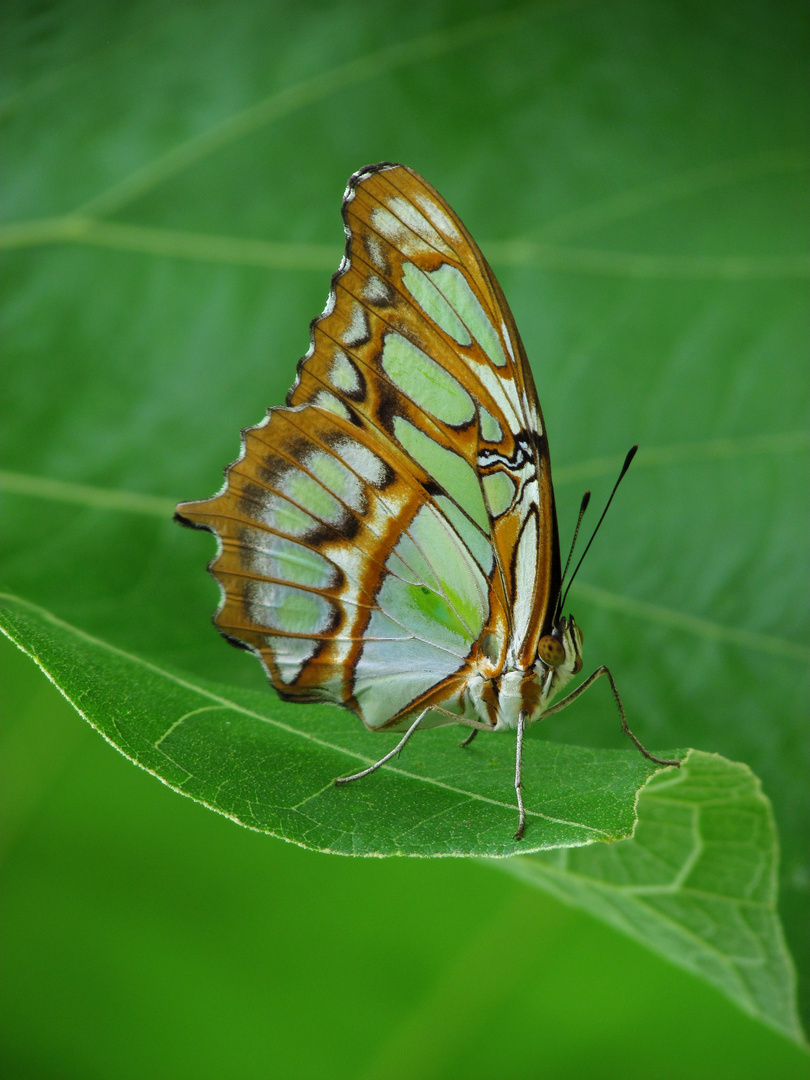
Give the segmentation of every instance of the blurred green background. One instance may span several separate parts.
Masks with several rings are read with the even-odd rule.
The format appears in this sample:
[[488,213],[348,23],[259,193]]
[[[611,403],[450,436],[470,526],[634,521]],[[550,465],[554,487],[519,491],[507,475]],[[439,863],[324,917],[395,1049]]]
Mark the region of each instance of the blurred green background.
[[[783,841],[782,916],[801,972],[807,972],[807,697],[802,664],[756,646],[756,635],[806,643],[807,402],[806,5],[796,2],[439,3],[8,3],[3,14],[4,209],[0,584],[121,648],[226,682],[262,685],[257,664],[223,645],[207,622],[217,591],[202,569],[213,544],[172,527],[163,508],[212,493],[237,449],[237,432],[283,398],[342,249],[338,203],[349,173],[374,160],[401,160],[422,172],[457,209],[499,274],[532,359],[552,444],[563,537],[568,534],[584,485],[601,499],[628,444],[645,447],[585,569],[575,614],[586,630],[586,662],[610,662],[639,732],[651,746],[692,745],[750,763],[773,801]],[[807,1056],[708,988],[605,928],[480,862],[326,858],[246,831],[170,792],[112,751],[11,644],[0,642],[4,824],[4,1077],[468,1077],[533,1076],[796,1077],[807,1075]],[[599,694],[534,736],[618,746]],[[699,617],[710,630],[678,627],[668,611]],[[143,493],[113,506],[103,492]],[[631,605],[617,612],[593,585]]]

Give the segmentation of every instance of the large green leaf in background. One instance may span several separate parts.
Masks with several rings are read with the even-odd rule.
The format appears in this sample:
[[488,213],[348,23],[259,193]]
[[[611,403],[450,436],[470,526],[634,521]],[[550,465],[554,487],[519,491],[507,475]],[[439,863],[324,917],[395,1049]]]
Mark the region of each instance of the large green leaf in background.
[[[398,3],[291,8],[258,4],[59,6],[6,15],[13,84],[5,97],[6,165],[5,353],[2,390],[3,588],[60,617],[102,642],[167,668],[229,684],[253,701],[262,681],[255,663],[225,648],[207,623],[217,592],[202,570],[212,542],[179,532],[166,520],[173,500],[209,495],[237,448],[236,432],[282,399],[340,254],[339,197],[349,173],[374,159],[402,160],[425,174],[459,211],[499,273],[533,362],[551,437],[563,536],[567,535],[582,486],[605,492],[629,442],[642,443],[638,462],[586,566],[574,609],[586,632],[586,661],[611,663],[638,733],[654,748],[688,745],[750,765],[773,804],[782,841],[780,910],[800,976],[808,980],[806,738],[802,730],[807,599],[799,521],[805,510],[806,329],[804,215],[803,23],[799,4],[536,4],[473,17],[465,4],[416,12]],[[525,878],[592,911],[701,972],[746,1008],[792,1034],[789,966],[774,926],[723,936],[748,901],[767,905],[775,851],[767,806],[750,781],[728,845],[743,840],[742,816],[755,820],[760,883],[729,870],[694,892],[692,913],[639,902],[608,866],[560,864],[549,854],[515,864]],[[607,750],[620,746],[608,696],[597,691],[534,735],[527,753],[548,754],[544,738]],[[57,664],[64,643],[48,618],[38,627],[6,624],[81,707],[81,666]],[[375,756],[378,743],[348,716],[323,709],[305,718],[310,730],[338,731],[363,755]],[[418,753],[449,762],[452,740],[436,732]],[[631,885],[659,893],[667,881],[637,864]],[[722,972],[683,944],[716,945]],[[696,853],[673,856],[678,889]],[[766,989],[745,976],[757,969],[770,972]],[[575,857],[599,863],[603,848],[587,848]],[[674,851],[670,832],[648,850]],[[737,915],[716,908],[725,889]],[[354,797],[379,810],[372,788]],[[575,884],[590,875],[603,884],[589,891]],[[502,741],[489,752],[506,761],[510,748]],[[680,928],[674,939],[661,932],[668,918]]]

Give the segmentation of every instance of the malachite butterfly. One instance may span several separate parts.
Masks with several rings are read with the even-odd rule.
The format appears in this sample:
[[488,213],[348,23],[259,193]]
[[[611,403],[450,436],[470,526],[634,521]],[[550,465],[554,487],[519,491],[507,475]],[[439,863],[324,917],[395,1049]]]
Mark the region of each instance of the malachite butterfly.
[[177,520],[215,533],[220,549],[210,568],[223,590],[215,622],[224,637],[258,655],[275,689],[285,700],[334,703],[353,711],[371,731],[406,731],[399,745],[375,765],[338,783],[361,778],[397,753],[417,729],[460,722],[476,731],[517,731],[516,780],[520,838],[524,828],[521,771],[524,726],[567,705],[603,673],[609,677],[625,729],[645,756],[652,757],[629,731],[611,674],[603,667],[553,707],[552,698],[582,668],[582,631],[562,610],[560,557],[547,436],[528,360],[502,290],[474,240],[445,200],[415,172],[399,164],[379,163],[352,175],[342,204],[347,244],[323,313],[311,325],[311,347],[301,361],[285,407],[271,408],[263,422],[243,432],[241,457],[227,469],[224,489],[212,499],[179,504]]

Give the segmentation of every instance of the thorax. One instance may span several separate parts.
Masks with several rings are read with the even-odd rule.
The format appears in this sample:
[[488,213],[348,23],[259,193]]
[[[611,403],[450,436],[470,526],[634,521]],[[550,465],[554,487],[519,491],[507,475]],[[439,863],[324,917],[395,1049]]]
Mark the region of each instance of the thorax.
[[572,617],[560,620],[553,632],[555,639],[551,653],[557,653],[559,657],[544,652],[550,663],[538,656],[529,668],[507,667],[500,668],[484,660],[479,667],[471,672],[464,694],[468,714],[472,712],[475,718],[496,730],[516,728],[522,712],[528,723],[540,719],[553,698],[582,667],[582,636]]

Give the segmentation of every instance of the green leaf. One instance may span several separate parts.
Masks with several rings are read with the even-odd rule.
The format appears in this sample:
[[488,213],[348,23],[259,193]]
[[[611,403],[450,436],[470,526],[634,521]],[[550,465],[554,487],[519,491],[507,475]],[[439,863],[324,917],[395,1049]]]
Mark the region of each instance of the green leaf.
[[455,729],[433,733],[408,748],[408,760],[348,788],[335,788],[334,776],[374,761],[376,734],[358,734],[354,718],[317,717],[320,710],[274,702],[270,695],[216,685],[163,669],[93,638],[19,599],[0,595],[0,629],[33,659],[83,716],[126,756],[179,792],[248,827],[323,852],[348,855],[501,856],[524,852],[502,865],[518,877],[590,912],[718,987],[746,1011],[800,1042],[803,1038],[795,1007],[795,979],[776,909],[777,839],[770,806],[749,768],[716,756],[690,750],[679,771],[657,769],[635,753],[590,750],[533,740],[526,755],[524,778],[528,825],[524,842],[512,840],[516,809],[504,797],[513,778],[512,740],[491,737],[462,752]]
[[795,976],[777,913],[777,837],[771,807],[755,775],[744,765],[698,751],[691,751],[677,774],[653,776],[638,797],[638,824],[633,837],[615,844],[538,853],[509,860],[503,866],[517,876],[590,913],[718,987],[746,1011],[800,1042],[804,1040],[795,1005]]
[[[746,763],[761,780],[781,835],[779,908],[810,1016],[810,808],[806,791],[808,614],[804,521],[807,509],[806,16],[803,5],[718,3],[530,4],[478,17],[460,0],[420,7],[398,0],[303,6],[300,20],[278,3],[82,4],[60,0],[46,8],[7,4],[4,122],[3,363],[0,373],[0,572],[4,588],[104,642],[190,680],[215,679],[228,697],[256,690],[255,713],[276,712],[257,663],[225,647],[209,625],[217,590],[202,569],[214,543],[179,531],[167,520],[174,502],[211,495],[238,447],[237,431],[283,400],[342,249],[338,202],[349,173],[372,160],[401,160],[422,172],[457,209],[497,271],[532,359],[550,441],[562,537],[569,535],[584,486],[603,499],[630,443],[642,448],[570,597],[586,641],[586,663],[611,665],[636,732],[652,747],[689,745]],[[526,756],[567,752],[558,741],[605,751],[621,746],[607,692],[597,689],[533,734]],[[325,707],[288,722],[334,741],[343,729],[347,752],[374,757],[373,738]],[[461,768],[453,733],[438,731],[417,747],[438,771]],[[489,740],[504,755],[495,798],[511,805],[508,740]]]
[[462,751],[455,726],[413,741],[399,763],[348,787],[335,787],[334,779],[370,764],[400,738],[365,732],[349,713],[282,703],[270,694],[220,686],[163,669],[110,646],[13,597],[0,596],[0,628],[30,655],[88,721],[129,758],[176,790],[249,827],[316,850],[349,855],[494,856],[623,838],[632,835],[638,791],[659,768],[634,752],[594,751],[534,740],[525,754],[526,839],[519,843],[512,838],[518,820],[514,798],[514,740],[489,737]]

